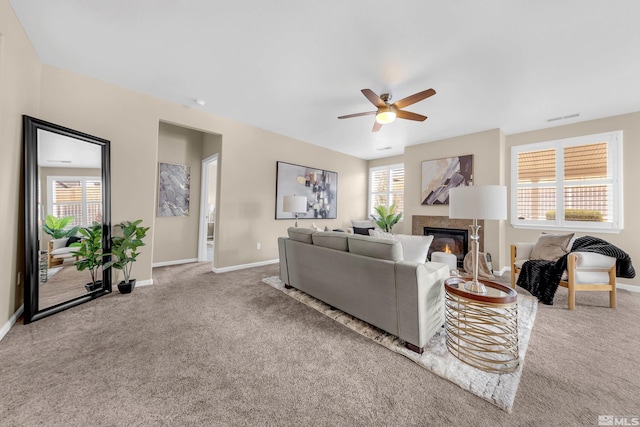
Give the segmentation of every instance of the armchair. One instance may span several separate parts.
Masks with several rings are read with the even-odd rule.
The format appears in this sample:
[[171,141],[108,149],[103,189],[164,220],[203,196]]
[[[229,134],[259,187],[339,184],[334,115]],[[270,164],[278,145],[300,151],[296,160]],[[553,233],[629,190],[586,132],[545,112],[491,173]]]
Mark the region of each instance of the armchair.
[[73,259],[78,260],[78,256],[76,256],[72,253],[77,249],[72,247],[67,246],[69,238],[65,237],[66,238],[55,239],[49,240],[48,245],[48,268],[63,264],[67,260]]
[[[560,285],[568,289],[568,310],[575,310],[575,291],[609,291],[610,307],[616,309],[616,258],[592,252],[569,252],[567,260],[567,269],[563,274]],[[536,243],[517,243],[511,245],[511,286],[515,289],[516,275],[520,273],[522,266],[530,257]]]

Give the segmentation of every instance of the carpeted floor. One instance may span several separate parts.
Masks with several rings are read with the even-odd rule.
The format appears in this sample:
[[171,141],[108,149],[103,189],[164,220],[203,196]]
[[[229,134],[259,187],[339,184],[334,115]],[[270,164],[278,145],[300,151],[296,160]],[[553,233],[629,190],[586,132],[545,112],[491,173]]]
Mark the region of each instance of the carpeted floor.
[[519,363],[515,371],[501,374],[486,372],[468,365],[454,357],[447,349],[444,328],[434,335],[424,347],[424,352],[419,354],[407,349],[400,341],[398,337],[385,332],[338,309],[333,309],[323,302],[295,288],[286,289],[278,276],[274,276],[263,279],[264,283],[270,285],[291,297],[313,308],[328,317],[340,323],[390,350],[403,355],[429,371],[456,384],[462,388],[486,400],[507,411],[511,412],[524,364],[525,356],[534,322],[537,305],[537,300],[532,296],[525,294],[518,295],[518,331]]
[[0,425],[15,426],[49,425],[71,426],[122,425],[305,425],[348,426],[433,425],[481,426],[508,425],[597,425],[598,415],[639,415],[640,358],[637,322],[640,317],[640,295],[620,290],[617,310],[609,309],[605,293],[579,293],[575,312],[566,311],[566,289],[559,290],[556,306],[539,306],[512,415],[361,336],[260,281],[279,272],[276,265],[214,275],[205,263],[160,268],[153,271],[156,285],[136,288],[130,296],[115,293],[26,326],[17,323],[0,343]]

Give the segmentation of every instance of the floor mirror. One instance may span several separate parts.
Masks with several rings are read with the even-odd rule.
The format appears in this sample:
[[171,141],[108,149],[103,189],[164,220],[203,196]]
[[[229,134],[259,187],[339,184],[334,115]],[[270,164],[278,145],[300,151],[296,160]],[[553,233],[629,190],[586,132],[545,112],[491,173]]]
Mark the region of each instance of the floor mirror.
[[24,298],[24,323],[26,324],[88,301],[111,292],[111,271],[101,269],[100,263],[107,261],[110,250],[111,226],[110,183],[110,144],[107,140],[28,116],[23,116],[24,158],[24,267],[25,275]]

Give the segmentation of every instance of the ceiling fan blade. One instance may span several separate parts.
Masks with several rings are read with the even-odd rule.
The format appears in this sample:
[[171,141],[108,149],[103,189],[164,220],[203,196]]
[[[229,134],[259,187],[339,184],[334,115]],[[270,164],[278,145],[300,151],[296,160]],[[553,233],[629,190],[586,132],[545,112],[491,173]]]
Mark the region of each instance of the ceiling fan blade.
[[382,125],[376,121],[375,123],[374,121],[374,125],[372,129],[372,132],[377,132],[381,129]]
[[368,115],[372,115],[377,113],[377,111],[370,111],[372,112],[367,112],[351,114],[349,115],[339,116],[338,119],[342,119],[356,117],[364,116]]
[[423,121],[427,119],[427,117],[422,115],[402,110],[398,110],[397,112],[396,110],[396,117],[398,118],[417,121]]
[[381,108],[386,106],[386,104],[379,96],[369,89],[362,89],[361,91],[369,101],[375,105],[376,107]]
[[405,98],[398,101],[393,104],[394,107],[401,109],[418,102],[427,98],[435,94],[435,90],[429,89],[424,91],[417,93]]

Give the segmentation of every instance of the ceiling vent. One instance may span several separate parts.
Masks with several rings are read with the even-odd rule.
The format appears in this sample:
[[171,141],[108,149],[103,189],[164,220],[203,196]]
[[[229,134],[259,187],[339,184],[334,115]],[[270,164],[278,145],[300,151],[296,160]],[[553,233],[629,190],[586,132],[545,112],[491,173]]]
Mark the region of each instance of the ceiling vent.
[[579,113],[575,113],[569,115],[556,117],[554,118],[547,119],[547,122],[552,122],[556,121],[569,119],[579,117],[580,114]]

